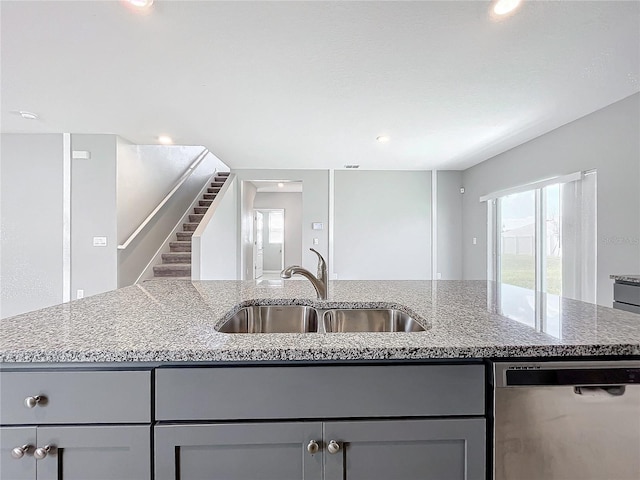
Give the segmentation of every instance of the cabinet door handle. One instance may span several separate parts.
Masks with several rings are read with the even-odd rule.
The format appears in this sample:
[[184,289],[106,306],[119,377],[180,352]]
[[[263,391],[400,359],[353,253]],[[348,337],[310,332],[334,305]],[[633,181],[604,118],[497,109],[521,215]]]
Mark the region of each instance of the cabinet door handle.
[[340,445],[335,440],[331,440],[328,445],[327,448],[327,449],[330,454],[334,454],[338,452],[340,449]]
[[24,405],[28,408],[33,408],[37,405],[46,403],[46,397],[41,395],[35,395],[37,396],[32,396],[26,397],[24,401]]
[[28,444],[27,444],[20,447],[16,447],[12,449],[11,454],[12,458],[17,459],[19,459],[23,457],[32,447],[32,445]]
[[38,460],[40,460],[46,458],[49,453],[51,452],[52,448],[56,448],[51,445],[46,445],[43,447],[37,448],[34,452],[34,457]]
[[307,446],[307,450],[311,455],[315,454],[319,451],[319,447],[318,443],[314,440],[311,440]]

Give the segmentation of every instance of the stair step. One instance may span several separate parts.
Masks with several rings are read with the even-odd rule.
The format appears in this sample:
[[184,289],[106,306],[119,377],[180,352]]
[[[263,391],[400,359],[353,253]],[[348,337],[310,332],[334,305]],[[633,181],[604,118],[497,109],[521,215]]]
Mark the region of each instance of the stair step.
[[215,194],[219,193],[220,189],[219,187],[214,187],[210,188],[207,188],[207,193],[214,194]]
[[224,182],[219,182],[215,181],[211,183],[211,187],[218,188],[218,189],[222,187],[224,184]]
[[227,177],[216,176],[215,178],[214,176],[214,182],[217,183],[222,183],[222,184],[226,181]]
[[180,241],[170,242],[170,252],[191,252],[191,242],[190,240],[188,241]]
[[188,222],[187,223],[183,223],[183,229],[185,232],[190,231],[195,231],[198,226],[198,223]]
[[163,264],[191,264],[191,252],[172,252],[170,253],[166,253],[162,254],[162,258]]
[[192,222],[199,223],[202,219],[204,216],[204,214],[200,214],[196,213],[197,214],[190,214],[189,217],[189,221]]
[[205,200],[212,200],[216,198],[216,194],[214,193],[206,193],[202,195]]
[[186,231],[184,232],[178,232],[176,233],[178,242],[179,241],[183,241],[186,240],[190,242],[193,234],[193,231]]
[[230,172],[216,172],[216,176],[221,176],[228,177],[230,174]]
[[202,207],[194,207],[194,210],[195,214],[199,214],[204,215],[208,209],[208,207],[204,207],[200,206]]
[[159,277],[183,277],[190,276],[191,272],[191,264],[164,264],[158,265],[153,268],[154,272],[154,276]]
[[203,207],[207,207],[211,205],[213,201],[214,200],[200,200],[199,203],[200,206]]

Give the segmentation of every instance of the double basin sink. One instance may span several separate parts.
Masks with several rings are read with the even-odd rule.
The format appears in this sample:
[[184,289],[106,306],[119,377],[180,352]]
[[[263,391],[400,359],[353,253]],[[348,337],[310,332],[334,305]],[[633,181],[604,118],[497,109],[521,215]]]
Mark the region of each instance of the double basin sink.
[[368,309],[358,309],[338,308],[322,310],[307,306],[272,305],[270,306],[251,306],[242,308],[221,326],[218,330],[223,333],[331,333],[354,332],[424,332],[424,328],[409,315],[399,310],[390,308]]

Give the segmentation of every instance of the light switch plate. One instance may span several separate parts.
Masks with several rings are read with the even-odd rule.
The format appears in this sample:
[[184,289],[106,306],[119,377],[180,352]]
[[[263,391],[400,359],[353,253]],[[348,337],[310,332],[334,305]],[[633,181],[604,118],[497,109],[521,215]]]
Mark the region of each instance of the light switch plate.
[[312,225],[312,229],[315,230],[323,230],[323,223],[321,222],[313,222]]
[[93,237],[93,246],[96,247],[106,247],[107,245],[107,237]]

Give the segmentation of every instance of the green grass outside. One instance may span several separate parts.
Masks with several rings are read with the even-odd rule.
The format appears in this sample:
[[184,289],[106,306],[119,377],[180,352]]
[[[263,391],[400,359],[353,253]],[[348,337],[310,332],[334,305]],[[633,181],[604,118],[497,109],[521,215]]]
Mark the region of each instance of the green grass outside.
[[[535,289],[535,261],[534,256],[509,254],[504,254],[502,257],[502,282],[512,285],[518,286],[529,289]],[[562,258],[554,256],[552,257],[547,257],[547,270],[546,275],[547,293],[561,295],[562,275]]]

